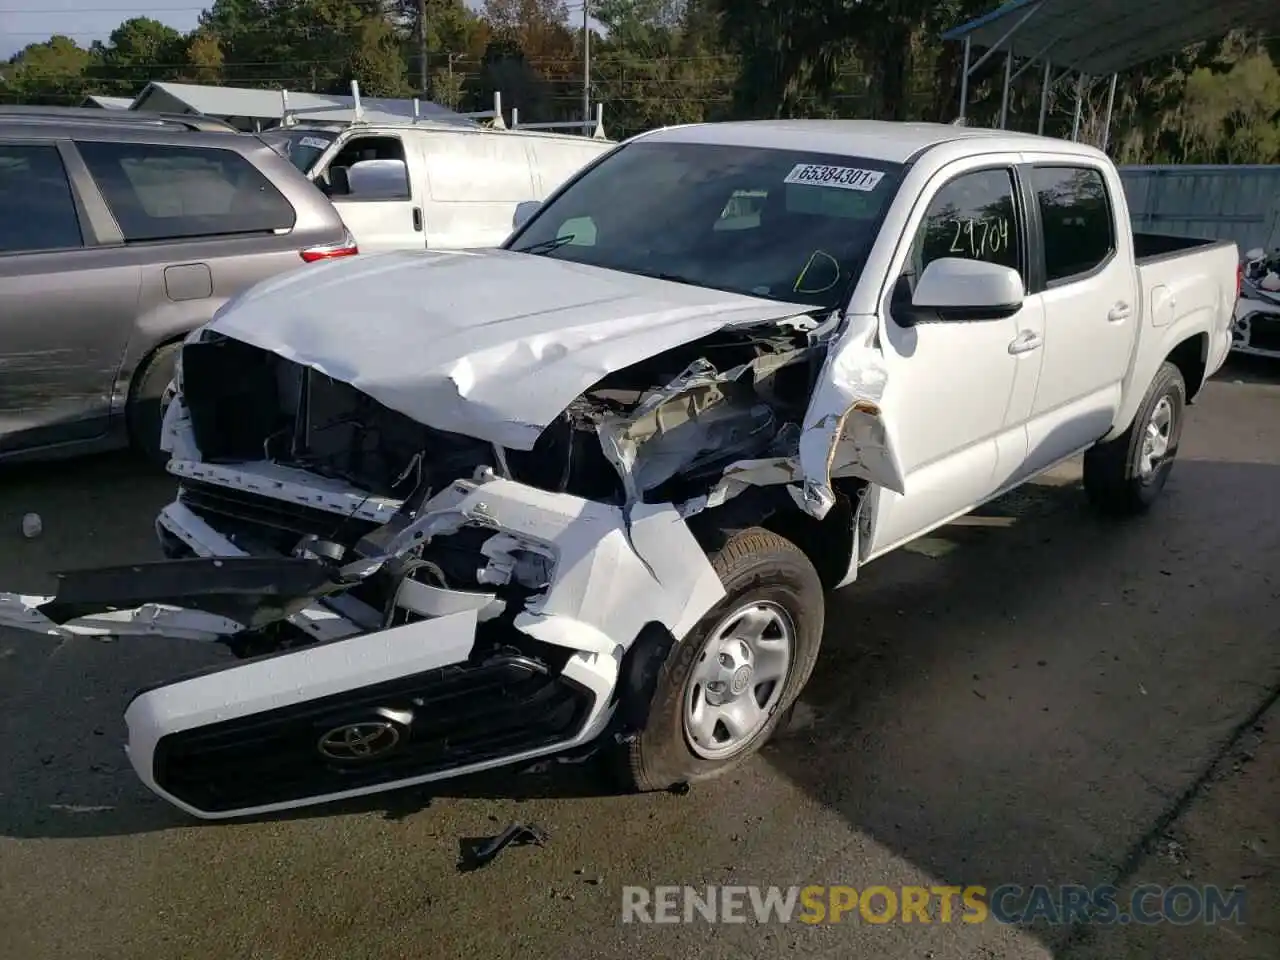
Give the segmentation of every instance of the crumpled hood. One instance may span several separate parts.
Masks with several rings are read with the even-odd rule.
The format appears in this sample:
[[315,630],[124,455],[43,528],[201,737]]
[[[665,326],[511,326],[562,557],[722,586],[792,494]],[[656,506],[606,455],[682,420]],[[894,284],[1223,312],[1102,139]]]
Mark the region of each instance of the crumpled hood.
[[457,252],[406,251],[313,264],[262,283],[226,305],[206,328],[273,352],[353,386],[387,406],[426,425],[524,450],[578,395],[607,374],[732,325],[781,320],[813,308],[584,266],[553,258],[495,250]]

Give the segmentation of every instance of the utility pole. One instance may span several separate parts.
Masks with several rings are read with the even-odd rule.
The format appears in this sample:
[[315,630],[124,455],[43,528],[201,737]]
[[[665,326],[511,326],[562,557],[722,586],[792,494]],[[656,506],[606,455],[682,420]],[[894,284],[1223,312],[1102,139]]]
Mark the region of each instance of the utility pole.
[[428,58],[426,12],[426,0],[418,0],[418,14],[419,20],[418,29],[420,80],[419,84],[422,97],[427,97],[428,87]]
[[590,124],[591,118],[590,89],[590,53],[589,0],[583,0],[583,53],[584,57],[583,74],[583,89],[582,93],[583,105],[583,124]]

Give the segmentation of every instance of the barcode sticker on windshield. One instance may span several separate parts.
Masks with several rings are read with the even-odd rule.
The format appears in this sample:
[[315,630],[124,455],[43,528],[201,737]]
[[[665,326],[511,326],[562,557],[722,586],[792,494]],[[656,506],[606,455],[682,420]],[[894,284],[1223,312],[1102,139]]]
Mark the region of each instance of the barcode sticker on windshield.
[[788,184],[801,184],[827,186],[866,192],[873,191],[884,176],[884,172],[857,168],[799,163],[790,172],[783,181]]
[[314,137],[304,136],[299,140],[300,146],[307,147],[323,150],[327,148],[330,141],[323,139]]

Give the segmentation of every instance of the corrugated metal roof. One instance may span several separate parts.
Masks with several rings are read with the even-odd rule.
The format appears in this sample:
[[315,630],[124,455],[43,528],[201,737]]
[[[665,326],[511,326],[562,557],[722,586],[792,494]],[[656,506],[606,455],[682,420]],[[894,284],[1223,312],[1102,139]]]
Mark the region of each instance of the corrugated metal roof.
[[1215,39],[1241,26],[1270,24],[1277,12],[1276,0],[1148,0],[1138,3],[1128,0],[1011,0],[996,10],[942,34],[945,40],[969,39],[976,48],[1009,50],[1011,43],[1017,56],[1051,60],[1054,64],[1095,76],[1105,76],[1175,52],[1193,43]]
[[82,105],[107,109],[127,110],[134,102],[133,98],[96,95],[88,95]]
[[[195,112],[217,117],[244,117],[256,119],[279,119],[282,108],[281,91],[274,90],[215,86],[167,82],[150,82],[132,103],[133,109],[145,109],[147,98],[157,90],[181,102]],[[291,115],[300,119],[351,120],[354,103],[352,96],[330,95],[289,91],[288,104]],[[413,101],[405,99],[362,97],[361,102],[367,118],[373,113],[384,114],[399,120],[412,119]],[[442,106],[425,100],[419,102],[419,116],[424,119],[471,124],[470,120]]]

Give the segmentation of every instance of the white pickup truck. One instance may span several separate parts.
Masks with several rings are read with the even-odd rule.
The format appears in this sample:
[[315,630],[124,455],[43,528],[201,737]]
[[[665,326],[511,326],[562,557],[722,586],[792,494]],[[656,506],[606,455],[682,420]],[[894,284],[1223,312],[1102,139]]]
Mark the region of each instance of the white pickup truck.
[[1133,235],[1117,170],[1100,151],[1052,139],[946,126],[834,121],[769,121],[686,126],[645,133],[591,164],[545,201],[497,251],[393,253],[334,262],[266,282],[235,300],[186,342],[163,432],[180,492],[156,521],[168,560],[63,575],[56,597],[0,597],[0,622],[54,635],[155,633],[218,642],[246,660],[138,693],[126,708],[129,758],[147,787],[198,818],[243,816],[405,786],[546,756],[602,750],[639,790],[719,775],[757,751],[796,700],[815,665],[824,630],[824,591],[853,582],[862,565],[1083,451],[1086,495],[1110,514],[1138,514],[1158,497],[1172,467],[1187,406],[1226,357],[1239,278],[1232,244]]

